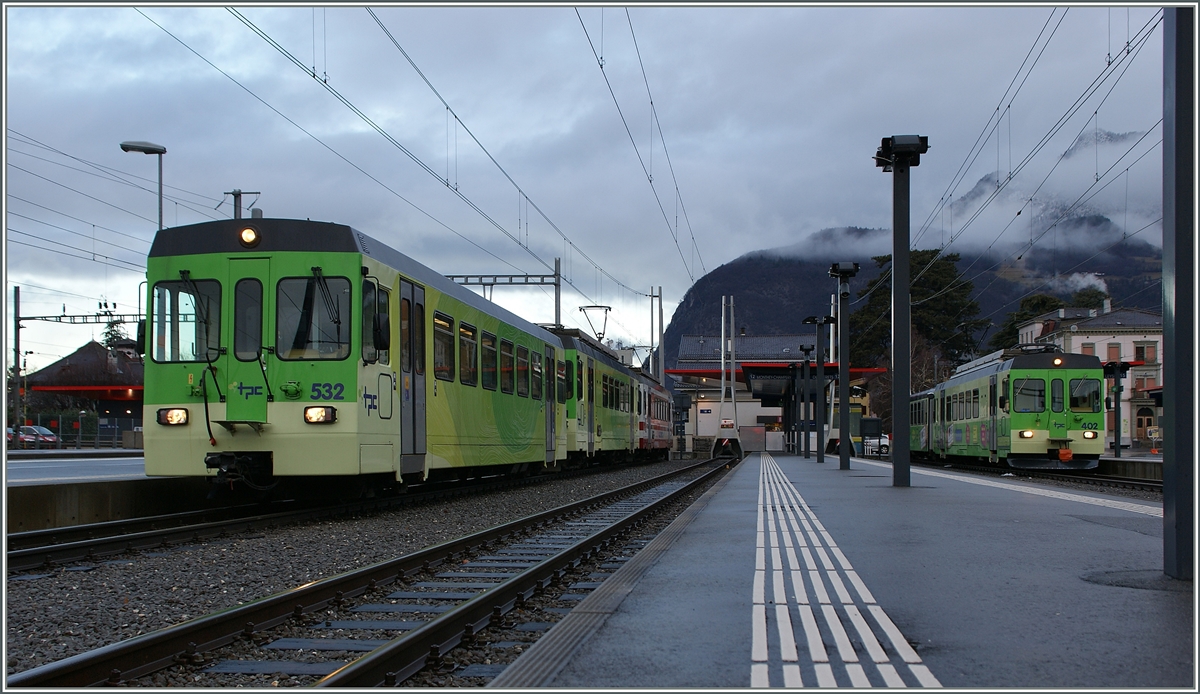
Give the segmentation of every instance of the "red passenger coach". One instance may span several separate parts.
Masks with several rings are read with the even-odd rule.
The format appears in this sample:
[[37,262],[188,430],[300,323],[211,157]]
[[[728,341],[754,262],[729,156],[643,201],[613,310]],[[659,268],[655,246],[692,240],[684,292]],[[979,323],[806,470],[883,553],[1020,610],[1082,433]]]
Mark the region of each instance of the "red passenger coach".
[[643,460],[667,458],[672,445],[670,393],[655,379],[646,373],[638,373],[639,397],[636,413],[637,422],[636,431],[636,457]]

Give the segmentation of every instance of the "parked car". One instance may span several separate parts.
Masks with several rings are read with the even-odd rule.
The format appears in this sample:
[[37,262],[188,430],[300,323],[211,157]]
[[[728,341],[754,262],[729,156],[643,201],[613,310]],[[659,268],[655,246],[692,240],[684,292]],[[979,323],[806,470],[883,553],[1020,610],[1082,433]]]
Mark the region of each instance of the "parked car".
[[891,435],[889,434],[883,439],[865,438],[863,441],[863,455],[874,455],[885,456],[889,454],[890,450]]
[[[33,433],[28,433],[23,430],[30,427],[24,427],[19,435],[19,439],[18,443],[25,444],[34,443],[36,439]],[[10,427],[6,428],[7,443],[12,445],[14,437],[14,430]]]
[[58,437],[50,430],[45,427],[39,426],[25,426],[21,428],[22,441],[54,444],[58,442]]

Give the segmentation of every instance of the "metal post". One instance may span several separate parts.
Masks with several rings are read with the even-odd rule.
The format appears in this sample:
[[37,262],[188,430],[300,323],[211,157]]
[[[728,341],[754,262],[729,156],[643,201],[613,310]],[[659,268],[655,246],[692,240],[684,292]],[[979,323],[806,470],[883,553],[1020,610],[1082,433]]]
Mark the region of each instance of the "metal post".
[[899,157],[893,167],[894,197],[892,280],[892,347],[891,362],[893,374],[892,385],[892,434],[893,486],[910,487],[910,453],[908,432],[909,428],[910,358],[910,258],[909,254],[910,222],[909,201],[910,191],[908,162]]
[[804,458],[809,460],[810,456],[809,419],[809,404],[811,389],[810,383],[811,377],[811,368],[809,362],[809,357],[814,348],[800,347],[805,356],[801,368],[801,385],[800,392],[801,414],[802,445]]
[[1163,218],[1163,344],[1164,400],[1163,473],[1164,573],[1177,579],[1192,580],[1194,556],[1194,502],[1196,350],[1195,337],[1195,202],[1194,117],[1195,39],[1193,26],[1195,7],[1170,7],[1164,9]]
[[661,284],[657,290],[658,302],[658,345],[659,357],[656,363],[658,379],[660,383],[666,386],[665,377],[665,354],[663,345],[664,337],[663,304],[662,304],[663,290]]
[[555,324],[557,328],[562,326],[561,318],[561,258],[555,257],[554,281],[555,289]]
[[650,291],[651,307],[651,331],[649,353],[648,362],[649,360],[649,371],[653,374],[657,374],[657,368],[655,362],[655,352],[654,348],[655,338],[655,324],[654,287],[652,286]]
[[825,325],[824,321],[819,319],[817,324],[816,353],[817,359],[816,394],[814,398],[816,435],[817,436],[816,447],[817,463],[824,463],[825,431],[824,409],[827,401],[825,393],[825,356],[824,333]]
[[730,294],[729,301],[729,309],[730,361],[731,400],[733,408],[734,433],[738,435],[740,440],[740,424],[738,419],[737,404],[737,380],[736,339],[737,335],[734,311],[734,297]]
[[23,399],[20,380],[21,372],[20,333],[21,326],[20,321],[20,301],[19,286],[14,286],[14,320],[13,343],[14,354],[13,365],[13,380],[14,402],[16,410],[17,420],[14,430],[14,444],[21,449],[20,428],[24,425],[23,406]]
[[1122,412],[1121,401],[1121,397],[1123,392],[1122,379],[1122,366],[1120,362],[1116,362],[1114,369],[1114,384],[1113,391],[1115,411],[1114,418],[1114,457],[1121,458],[1121,438],[1122,434],[1121,423],[1121,416]]
[[720,367],[721,371],[720,384],[720,398],[718,410],[718,439],[720,436],[721,423],[720,419],[724,411],[724,407],[726,388],[725,378],[726,376],[726,365],[725,361],[726,351],[725,335],[726,319],[726,297],[722,294],[720,349]]
[[158,211],[159,231],[163,230],[163,155],[164,151],[157,154],[158,161]]
[[839,425],[840,440],[839,445],[839,469],[850,470],[850,458],[853,448],[853,442],[850,430],[849,373],[849,326],[849,279],[856,275],[859,268],[858,263],[836,263],[831,266],[829,275],[838,279],[837,327],[838,396],[840,420]]

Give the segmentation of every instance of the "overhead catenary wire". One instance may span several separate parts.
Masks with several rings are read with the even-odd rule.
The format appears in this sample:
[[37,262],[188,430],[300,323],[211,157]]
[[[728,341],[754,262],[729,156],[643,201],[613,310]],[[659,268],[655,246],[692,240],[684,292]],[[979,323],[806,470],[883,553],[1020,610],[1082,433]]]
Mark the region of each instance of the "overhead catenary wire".
[[[1105,83],[1115,72],[1117,68],[1123,66],[1116,80],[1109,90],[1110,94],[1140,52],[1140,47],[1146,43],[1154,30],[1161,21],[1161,10],[1146,22],[1135,37],[1139,49],[1122,55],[1111,63],[1106,65],[1069,107],[1039,140],[1016,166],[1002,185],[993,190],[971,217],[951,237],[950,241],[942,245],[938,254],[917,274],[918,278],[931,268],[950,246],[1007,186],[1048,145],[1051,140]],[[872,289],[851,303],[857,303],[866,299],[873,293]],[[973,156],[967,155],[971,163],[980,153],[975,152]],[[944,195],[936,210],[946,202]],[[932,216],[923,229],[932,224]],[[884,274],[890,274],[891,270],[890,265]],[[955,176],[961,178],[960,174]]]
[[[604,65],[596,51],[595,47],[579,12],[577,7],[576,13],[601,72],[630,140],[634,147],[638,160],[649,183],[669,233],[671,233],[671,229],[670,221],[662,202],[661,198],[653,184],[652,176],[641,153],[617,98],[607,74],[603,69]],[[687,260],[678,244],[676,236],[672,233],[672,237],[676,242],[676,247],[691,283],[696,283],[692,268],[688,266]]]
[[[455,128],[461,126],[463,130],[476,144],[492,163],[517,191],[520,199],[524,201],[527,210],[530,205],[548,225],[573,249],[599,272],[616,284],[629,291],[642,296],[649,296],[623,283],[602,267],[584,251],[554,222],[547,215],[529,196],[527,192],[520,186],[467,125],[461,119],[458,114],[446,100],[378,16],[369,6],[366,10],[391,42],[438,99],[455,122]],[[527,248],[528,244],[516,239],[519,244]],[[528,213],[524,221],[528,226]]]
[[205,57],[189,45],[139,9],[133,8],[140,14],[189,51],[211,67],[216,70],[248,94],[337,157],[393,195],[441,227],[502,263],[518,271],[523,271],[510,262],[501,258],[440,220],[386,184],[293,120]]

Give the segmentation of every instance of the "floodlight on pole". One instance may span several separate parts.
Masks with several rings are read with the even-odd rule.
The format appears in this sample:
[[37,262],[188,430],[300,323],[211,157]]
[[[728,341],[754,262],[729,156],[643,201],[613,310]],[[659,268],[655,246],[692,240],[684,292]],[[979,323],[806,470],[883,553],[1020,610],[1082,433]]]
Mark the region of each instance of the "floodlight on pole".
[[860,268],[857,262],[840,262],[832,264],[828,275],[838,280],[838,294],[837,333],[839,425],[839,469],[850,470],[850,457],[853,446],[850,429],[849,382],[849,280],[855,276]]
[[164,146],[144,141],[127,141],[120,144],[122,151],[129,152],[138,152],[146,154],[153,154],[158,155],[158,214],[159,230],[163,230],[163,186],[162,163],[162,156],[167,151]]

